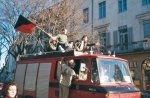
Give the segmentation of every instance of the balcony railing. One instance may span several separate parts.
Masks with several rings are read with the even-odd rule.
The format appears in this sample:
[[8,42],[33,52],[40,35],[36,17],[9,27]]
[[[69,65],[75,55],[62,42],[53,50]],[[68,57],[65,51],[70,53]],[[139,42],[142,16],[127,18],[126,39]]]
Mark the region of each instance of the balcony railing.
[[107,50],[113,50],[117,53],[126,53],[137,52],[146,51],[150,51],[150,40],[145,40],[141,41],[133,42],[129,44],[119,44],[112,46],[107,46]]

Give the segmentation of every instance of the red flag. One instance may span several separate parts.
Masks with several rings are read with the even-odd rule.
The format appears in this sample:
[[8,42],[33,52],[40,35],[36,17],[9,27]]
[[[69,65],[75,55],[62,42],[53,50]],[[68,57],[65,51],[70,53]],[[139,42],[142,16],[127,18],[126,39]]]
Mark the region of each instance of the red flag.
[[37,25],[33,23],[21,15],[20,15],[16,23],[15,28],[17,30],[24,33],[31,34],[33,30],[36,26]]

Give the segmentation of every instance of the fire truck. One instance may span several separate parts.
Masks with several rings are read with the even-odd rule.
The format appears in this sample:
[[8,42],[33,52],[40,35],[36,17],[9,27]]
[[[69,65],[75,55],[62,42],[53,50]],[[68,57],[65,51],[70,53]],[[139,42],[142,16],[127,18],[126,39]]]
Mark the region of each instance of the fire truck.
[[35,54],[24,55],[20,56],[16,66],[15,77],[14,81],[19,85],[19,96],[25,98],[58,98],[59,94],[59,79],[61,72],[61,67],[59,63],[60,63],[62,57],[64,57],[65,62],[66,61],[71,59],[75,59],[74,60],[76,64],[74,68],[75,73],[79,75],[79,76],[78,80],[73,80],[71,85],[69,89],[69,98],[140,98],[141,96],[140,90],[134,85],[131,77],[128,65],[128,61],[124,59],[116,57],[100,54],[96,54],[91,52],[87,53],[78,52],[73,50],[70,51],[62,52],[56,51],[47,53]]

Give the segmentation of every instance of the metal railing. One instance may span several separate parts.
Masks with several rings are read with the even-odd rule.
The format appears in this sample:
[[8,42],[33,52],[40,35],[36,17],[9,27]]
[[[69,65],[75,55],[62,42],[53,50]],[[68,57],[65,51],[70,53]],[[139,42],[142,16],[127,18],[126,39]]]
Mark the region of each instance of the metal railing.
[[107,46],[106,50],[107,49],[108,50],[112,50],[116,52],[117,53],[126,53],[137,52],[146,51],[150,51],[150,41],[145,40],[143,41],[139,41],[133,42],[129,44],[119,44],[111,46]]

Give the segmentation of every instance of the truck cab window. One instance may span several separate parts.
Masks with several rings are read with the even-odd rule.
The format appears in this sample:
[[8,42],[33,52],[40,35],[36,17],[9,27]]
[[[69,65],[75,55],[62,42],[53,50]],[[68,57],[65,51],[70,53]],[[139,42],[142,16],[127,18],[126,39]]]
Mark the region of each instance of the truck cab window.
[[74,69],[77,75],[78,73],[79,77],[79,80],[83,81],[87,80],[87,70],[88,72],[87,65],[87,61],[88,63],[87,59],[75,59],[75,62],[76,64]]
[[81,61],[80,65],[79,74],[79,80],[87,80],[87,74],[88,70],[87,65],[84,61]]
[[98,64],[100,71],[100,82],[103,83],[110,83],[108,84],[113,83],[119,83],[123,82],[127,83],[131,83],[132,81],[130,77],[130,72],[128,70],[128,66],[127,62],[119,60],[105,59],[99,58],[98,60]]
[[[75,63],[75,66],[73,70],[75,71],[75,73],[79,75],[79,80],[83,81],[87,80],[87,70],[88,72],[87,65],[87,60],[83,59],[74,59]],[[60,61],[57,61],[55,70],[55,74],[54,78],[57,80],[59,80],[61,75],[61,66]],[[67,62],[63,62],[66,63],[67,65]]]

